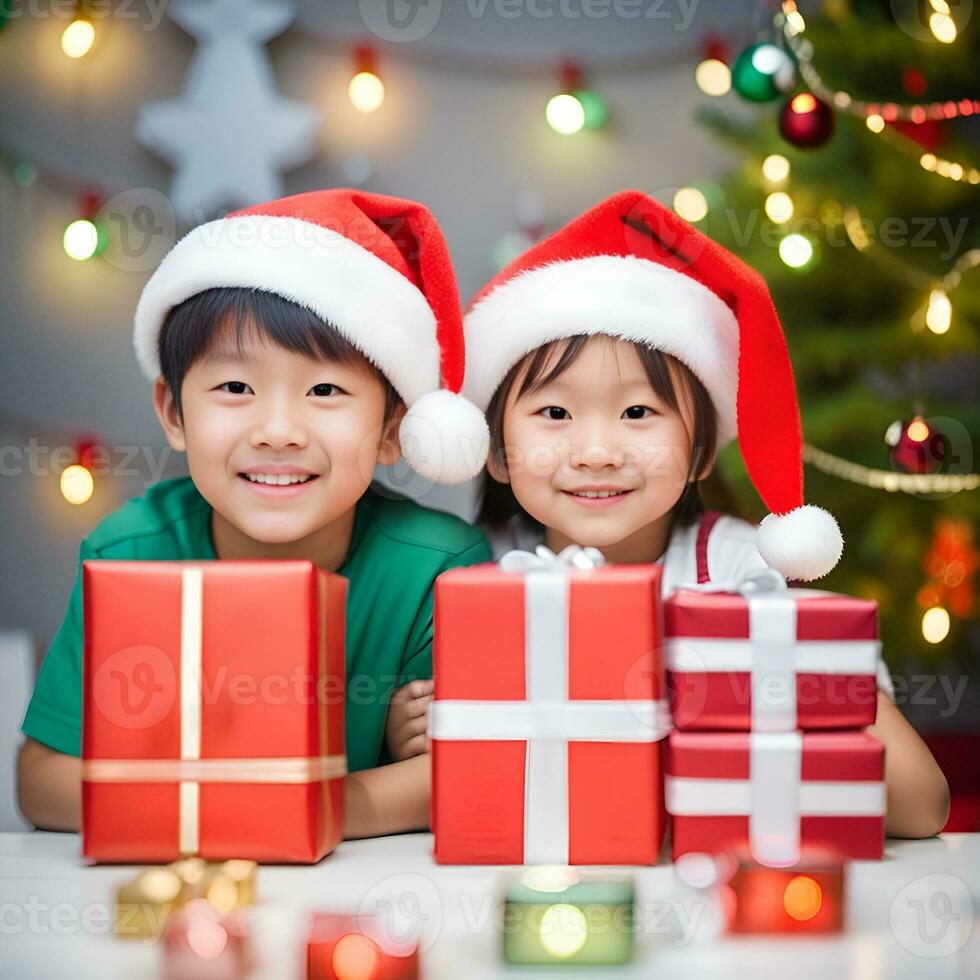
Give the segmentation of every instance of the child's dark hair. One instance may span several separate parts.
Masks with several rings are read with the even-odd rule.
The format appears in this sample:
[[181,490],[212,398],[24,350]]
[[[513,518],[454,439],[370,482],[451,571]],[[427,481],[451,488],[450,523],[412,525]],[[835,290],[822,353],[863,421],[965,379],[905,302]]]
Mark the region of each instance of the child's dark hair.
[[[702,382],[681,362],[641,342],[632,342],[653,389],[666,405],[675,411],[679,409],[678,395],[670,370],[672,363],[690,400],[693,418],[692,447],[686,486],[672,512],[673,526],[687,526],[694,523],[704,511],[697,476],[706,461],[714,457],[717,441],[717,414],[710,397]],[[486,415],[490,433],[489,457],[503,470],[508,466],[503,437],[504,408],[515,383],[521,377],[518,397],[538,390],[561,376],[576,360],[593,337],[588,335],[575,335],[538,347],[510,369],[491,399]],[[497,482],[488,471],[484,472],[477,522],[492,529],[498,529],[515,515],[522,514],[532,527],[540,531],[542,526],[525,512],[514,495],[510,485]],[[548,365],[557,350],[558,356],[549,370]]]
[[161,373],[172,394],[178,416],[182,419],[180,391],[185,375],[194,363],[208,352],[220,332],[233,322],[237,347],[240,352],[247,329],[256,329],[281,348],[322,360],[349,365],[362,360],[370,364],[383,384],[385,393],[385,422],[390,421],[402,400],[384,374],[333,326],[308,309],[276,294],[249,287],[216,287],[199,292],[171,309],[167,314],[159,335],[158,352]]

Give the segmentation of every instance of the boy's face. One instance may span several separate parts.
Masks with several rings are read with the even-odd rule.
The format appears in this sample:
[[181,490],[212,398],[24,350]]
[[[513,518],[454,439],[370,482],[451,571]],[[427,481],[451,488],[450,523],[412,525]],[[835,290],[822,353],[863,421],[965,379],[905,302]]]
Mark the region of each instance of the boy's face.
[[[397,419],[384,426],[385,387],[366,359],[351,364],[329,363],[281,348],[254,329],[246,329],[240,354],[231,328],[218,333],[211,350],[188,369],[181,386],[182,422],[178,420],[164,382],[158,378],[157,410],[172,448],[187,452],[189,471],[199,492],[223,518],[251,539],[266,543],[284,543],[302,540],[347,515],[368,488],[377,463],[390,464],[398,460]],[[257,482],[257,476],[266,480],[287,476],[298,481],[284,486]]]
[[[518,502],[535,520],[581,546],[606,547],[619,543],[669,512],[678,501],[686,485],[690,456],[691,409],[678,378],[673,376],[682,411],[671,410],[657,395],[632,344],[603,336],[591,339],[566,371],[547,385],[518,398],[521,378],[517,378],[505,404],[503,432],[508,464],[506,473],[491,462],[489,471],[494,478],[510,484]],[[561,355],[556,350],[552,363]]]

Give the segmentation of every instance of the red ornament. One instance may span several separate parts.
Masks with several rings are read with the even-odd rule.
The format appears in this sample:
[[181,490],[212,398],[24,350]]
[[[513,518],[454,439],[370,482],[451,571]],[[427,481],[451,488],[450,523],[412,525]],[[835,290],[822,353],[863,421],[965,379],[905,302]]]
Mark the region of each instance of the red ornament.
[[100,187],[94,186],[89,186],[82,189],[79,196],[79,204],[78,208],[80,217],[91,221],[95,218],[104,202],[104,194]]
[[780,133],[787,142],[800,149],[813,149],[824,145],[832,135],[834,127],[834,114],[829,105],[807,91],[796,95],[786,103],[781,112],[779,122]]
[[582,66],[574,60],[566,58],[562,60],[559,66],[559,73],[560,85],[563,92],[574,92],[582,88],[584,83],[584,72]]
[[704,39],[703,46],[704,59],[712,59],[721,61],[726,64],[730,65],[730,54],[728,46],[724,40],[719,36],[715,34],[710,34]]
[[947,439],[941,431],[928,425],[920,415],[907,422],[898,420],[890,426],[886,434],[886,442],[891,448],[890,457],[893,465],[904,472],[915,474],[927,474],[935,472],[946,461]]
[[360,45],[354,49],[353,54],[356,74],[365,72],[377,75],[377,53],[375,49],[369,45]]
[[91,471],[94,467],[93,453],[97,450],[102,450],[102,444],[97,441],[95,437],[85,436],[79,439],[76,443],[75,448],[77,456],[77,463],[82,466]]

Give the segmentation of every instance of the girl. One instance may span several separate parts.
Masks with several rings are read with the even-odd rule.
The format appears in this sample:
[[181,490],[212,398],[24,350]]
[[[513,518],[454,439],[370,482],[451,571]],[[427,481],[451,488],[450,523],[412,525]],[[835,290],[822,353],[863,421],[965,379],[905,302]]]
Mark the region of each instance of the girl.
[[[610,562],[662,562],[665,594],[685,583],[731,580],[746,572],[771,566],[791,580],[808,581],[824,576],[839,560],[843,545],[837,522],[824,510],[803,504],[800,418],[786,343],[764,280],[742,262],[643,193],[627,191],[600,204],[520,256],[477,295],[465,319],[468,371],[463,393],[487,412],[491,444],[479,517],[496,553],[543,543],[556,552],[570,543],[599,548]],[[871,732],[886,744],[887,832],[890,836],[928,837],[942,829],[949,808],[946,781],[925,745],[894,706],[888,675],[881,664],[878,719]],[[737,518],[703,511],[698,485],[711,470],[717,451],[737,436],[749,476],[771,512],[757,528]]]

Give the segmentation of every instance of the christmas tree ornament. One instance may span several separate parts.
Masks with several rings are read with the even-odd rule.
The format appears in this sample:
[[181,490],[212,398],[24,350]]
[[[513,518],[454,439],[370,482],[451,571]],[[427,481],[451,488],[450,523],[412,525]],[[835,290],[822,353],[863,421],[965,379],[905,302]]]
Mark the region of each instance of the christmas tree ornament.
[[801,149],[815,149],[825,144],[830,138],[834,129],[834,114],[829,105],[807,91],[798,94],[788,101],[781,111],[779,121],[779,130],[784,139],[792,145]]
[[769,102],[790,90],[794,83],[796,71],[793,59],[784,49],[769,41],[749,46],[738,56],[732,69],[732,85],[742,98],[755,102]]
[[891,424],[886,432],[885,441],[890,447],[890,458],[893,466],[903,472],[915,474],[933,473],[942,466],[946,458],[947,439],[941,431],[930,425],[918,414],[910,421],[897,420]]
[[135,131],[139,142],[173,164],[176,169],[170,194],[177,217],[183,222],[198,224],[203,218],[225,207],[237,208],[280,197],[283,192],[281,173],[307,162],[315,154],[318,113],[312,106],[278,95],[272,66],[262,44],[285,30],[294,17],[293,5],[285,0],[194,0],[176,0],[168,5],[168,15],[200,42],[180,98],[155,102],[141,108]]

